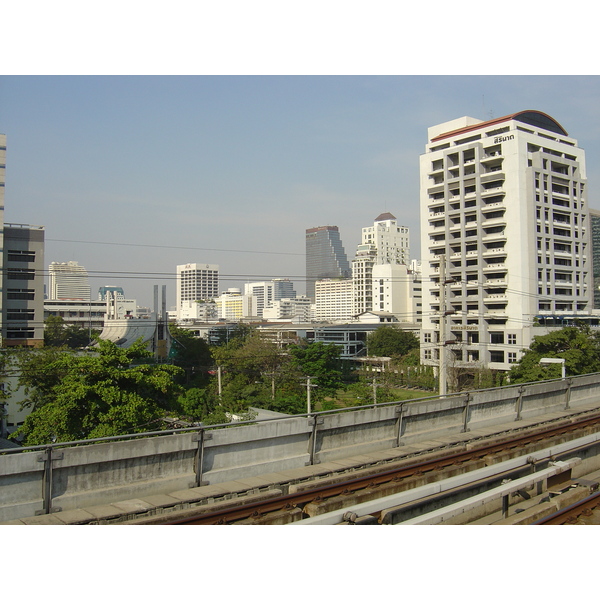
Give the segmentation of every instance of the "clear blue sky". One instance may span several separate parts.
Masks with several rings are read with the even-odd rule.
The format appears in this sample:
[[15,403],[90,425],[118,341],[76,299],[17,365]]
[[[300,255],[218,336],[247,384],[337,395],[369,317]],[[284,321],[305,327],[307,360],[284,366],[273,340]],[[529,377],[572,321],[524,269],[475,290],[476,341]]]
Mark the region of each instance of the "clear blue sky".
[[390,211],[411,231],[411,258],[420,258],[418,164],[430,126],[465,115],[484,119],[527,109],[543,110],[559,121],[587,152],[590,206],[600,207],[600,76],[6,76],[0,77],[0,132],[7,134],[5,221],[46,226],[46,262],[76,260],[90,271],[103,272],[91,279],[92,289],[109,284],[122,285],[128,295],[149,306],[154,284],[167,284],[169,307],[175,303],[174,266],[188,262],[219,263],[223,289],[251,280],[285,276],[297,279],[296,290],[304,292],[304,229],[321,225],[338,225],[349,260],[353,258],[362,227],[369,226],[381,212]]

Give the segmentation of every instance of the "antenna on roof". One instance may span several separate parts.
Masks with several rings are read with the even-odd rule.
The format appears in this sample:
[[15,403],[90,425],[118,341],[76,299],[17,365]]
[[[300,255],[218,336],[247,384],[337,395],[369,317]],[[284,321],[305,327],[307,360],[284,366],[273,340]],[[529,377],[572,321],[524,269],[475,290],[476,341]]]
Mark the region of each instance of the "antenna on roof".
[[482,95],[482,112],[484,116],[484,120],[489,120],[493,119],[494,115],[493,108],[488,111],[486,111],[485,102],[485,97],[486,96]]

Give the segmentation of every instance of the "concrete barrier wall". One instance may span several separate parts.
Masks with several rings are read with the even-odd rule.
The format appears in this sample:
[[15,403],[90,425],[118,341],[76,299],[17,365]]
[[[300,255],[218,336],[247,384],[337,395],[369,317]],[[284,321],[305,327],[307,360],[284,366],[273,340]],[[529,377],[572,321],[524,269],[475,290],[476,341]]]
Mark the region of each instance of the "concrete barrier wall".
[[[333,411],[217,428],[208,428],[126,439],[84,444],[57,444],[38,449],[0,454],[0,522],[47,512],[104,504],[155,494],[170,492],[209,483],[213,484],[340,459],[434,438],[471,429],[506,423],[508,429],[517,418],[539,417],[546,413],[578,408],[600,406],[600,373],[562,380],[472,392],[439,398],[411,401],[343,411]],[[49,451],[52,457],[50,470],[48,462]]]

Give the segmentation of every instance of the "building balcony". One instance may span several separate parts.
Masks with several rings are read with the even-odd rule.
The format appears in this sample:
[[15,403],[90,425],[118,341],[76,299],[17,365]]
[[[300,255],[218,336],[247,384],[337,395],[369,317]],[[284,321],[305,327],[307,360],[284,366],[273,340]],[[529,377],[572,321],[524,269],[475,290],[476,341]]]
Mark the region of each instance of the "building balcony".
[[493,279],[488,279],[483,283],[484,287],[492,286],[496,287],[499,286],[504,286],[508,285],[506,279],[502,278],[497,278]]
[[483,266],[483,270],[484,272],[493,271],[506,271],[507,269],[506,264],[504,263],[494,263],[486,265]]
[[484,304],[499,303],[507,303],[508,299],[506,294],[490,294],[483,299]]
[[491,202],[493,203],[486,204],[481,207],[481,211],[484,213],[500,209],[505,209],[505,204],[502,202]]
[[484,199],[488,197],[496,195],[501,196],[499,195],[505,196],[505,192],[502,188],[498,187],[496,188],[482,189],[480,194],[482,199]]
[[496,256],[502,256],[502,255],[506,256],[507,253],[505,248],[493,248],[491,249],[485,249],[482,254],[483,257]]

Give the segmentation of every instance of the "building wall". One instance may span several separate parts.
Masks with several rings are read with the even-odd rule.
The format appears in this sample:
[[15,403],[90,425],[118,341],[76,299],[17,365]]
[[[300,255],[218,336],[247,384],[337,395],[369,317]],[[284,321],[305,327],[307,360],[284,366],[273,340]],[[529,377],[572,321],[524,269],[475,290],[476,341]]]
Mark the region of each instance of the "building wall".
[[43,314],[44,280],[44,228],[25,225],[4,224],[4,238],[2,292],[3,299],[2,318],[2,337],[4,346],[14,346],[18,345],[35,346],[43,346],[44,318]]
[[244,295],[253,296],[253,314],[244,316],[256,316],[262,318],[264,309],[271,307],[274,302],[286,298],[296,298],[296,292],[293,286],[293,282],[286,278],[277,278],[270,281],[253,282],[245,284],[244,289]]
[[[7,142],[5,134],[0,134],[0,269],[3,273],[4,266],[3,264],[4,232],[4,207],[5,185],[6,157],[6,144]],[[0,315],[3,314],[3,294],[0,294]],[[3,325],[1,322],[0,327]]]
[[598,210],[590,209],[591,229],[591,239],[593,263],[593,309],[600,309],[600,211]]
[[[425,154],[421,155],[421,244],[423,255],[423,359],[429,364],[438,364],[441,336],[454,343],[446,354],[447,361],[458,366],[475,361],[495,369],[506,370],[521,357],[520,350],[528,347],[537,331],[532,328],[540,316],[586,314],[591,310],[591,263],[584,151],[550,119],[530,111],[527,115],[507,117],[486,122],[465,118],[431,128]],[[440,317],[440,312],[449,312],[445,320]],[[460,126],[471,128],[455,131]],[[446,321],[446,331],[440,331]]]
[[315,282],[315,316],[317,320],[329,321],[344,320],[352,319],[354,315],[354,296],[353,298],[354,287],[352,279],[325,279]]
[[86,301],[46,300],[43,302],[44,312],[44,321],[50,316],[58,316],[62,318],[66,325],[76,325],[83,328],[94,329],[103,329],[107,310],[107,303],[103,301]]

